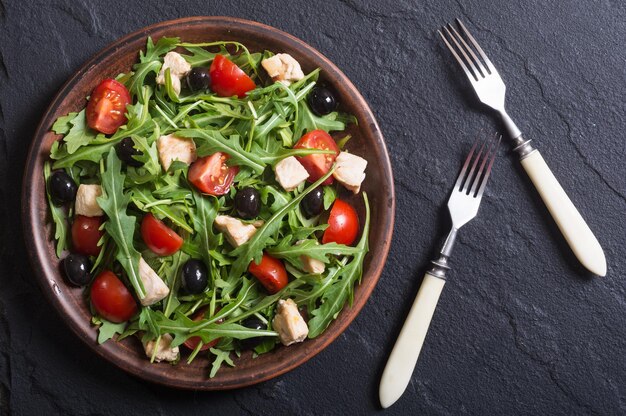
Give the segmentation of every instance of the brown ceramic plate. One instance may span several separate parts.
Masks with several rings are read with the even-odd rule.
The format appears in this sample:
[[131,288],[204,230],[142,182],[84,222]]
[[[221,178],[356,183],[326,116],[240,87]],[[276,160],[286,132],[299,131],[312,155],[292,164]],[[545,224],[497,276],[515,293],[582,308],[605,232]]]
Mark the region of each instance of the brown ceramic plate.
[[[149,381],[177,388],[203,390],[231,389],[254,384],[280,375],[305,362],[327,346],[343,332],[365,304],[381,274],[388,252],[393,229],[395,200],[391,166],[380,129],[368,105],[349,79],[332,63],[319,52],[299,39],[271,27],[254,22],[226,17],[191,17],[155,24],[124,37],[108,46],[85,64],[61,89],[46,112],[38,128],[31,147],[25,171],[22,205],[25,238],[34,270],[44,293],[74,332],[99,355],[126,371]],[[204,42],[220,40],[234,40],[244,44],[252,51],[270,50],[289,53],[300,62],[306,73],[320,66],[322,80],[334,88],[338,95],[341,110],[356,115],[359,126],[352,125],[349,130],[353,137],[348,144],[349,150],[368,159],[367,177],[362,190],[368,192],[371,208],[370,252],[365,261],[363,280],[356,289],[352,307],[346,306],[335,321],[318,338],[288,347],[278,347],[272,352],[253,359],[250,352],[244,353],[236,362],[236,367],[223,367],[213,379],[208,378],[210,364],[206,358],[198,358],[189,366],[183,359],[179,365],[149,364],[139,341],[131,337],[119,343],[110,341],[100,346],[96,343],[97,330],[89,324],[91,316],[81,290],[67,285],[59,269],[59,262],[54,253],[53,235],[46,203],[43,176],[43,163],[47,160],[52,143],[60,138],[49,130],[56,118],[69,112],[78,111],[85,106],[85,99],[101,79],[129,71],[138,58],[138,51],[144,48],[147,36],[157,39],[163,36],[178,37],[187,42]],[[363,204],[359,195],[353,201],[363,219]]]

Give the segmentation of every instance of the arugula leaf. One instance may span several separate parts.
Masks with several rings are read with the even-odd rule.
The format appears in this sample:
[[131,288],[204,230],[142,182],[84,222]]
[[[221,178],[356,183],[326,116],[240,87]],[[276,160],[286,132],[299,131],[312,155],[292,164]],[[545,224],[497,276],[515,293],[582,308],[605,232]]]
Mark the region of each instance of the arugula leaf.
[[102,344],[113,337],[116,334],[122,334],[126,328],[127,322],[115,323],[108,321],[103,318],[98,319],[101,323],[98,329],[98,336],[97,340],[98,344]]
[[192,129],[183,129],[175,133],[179,136],[197,139],[200,143],[197,149],[198,156],[202,157],[208,155],[218,152],[224,152],[229,154],[231,163],[235,165],[242,165],[250,167],[259,175],[263,172],[265,165],[258,155],[245,151],[240,145],[238,140],[230,139],[226,139],[220,132],[212,130]]
[[310,239],[304,240],[294,245],[294,239],[290,237],[286,237],[276,246],[266,250],[269,254],[275,257],[284,259],[293,265],[298,268],[303,269],[302,255],[319,260],[325,263],[330,263],[328,255],[352,255],[362,252],[361,248],[334,243],[334,242],[321,245],[316,240]]
[[178,214],[175,209],[175,204],[170,200],[162,200],[155,198],[146,185],[133,187],[130,192],[131,197],[130,200],[141,210],[147,212],[155,212],[159,218],[165,217],[171,220],[172,222],[190,233],[193,233],[193,229],[187,222],[184,217]]
[[66,116],[62,116],[58,118],[52,126],[52,130],[57,134],[63,135],[67,134],[72,126],[69,122],[72,120],[79,114],[75,112],[69,112]]
[[248,267],[251,261],[260,261],[262,252],[269,238],[279,229],[283,217],[289,212],[298,207],[298,205],[304,197],[327,179],[334,171],[334,166],[331,170],[311,185],[304,191],[281,208],[256,231],[249,241],[232,251],[231,255],[237,257],[231,268],[229,275],[233,278],[241,276]]
[[117,247],[116,259],[123,267],[139,299],[143,299],[147,295],[139,274],[139,267],[140,253],[133,247],[133,239],[135,228],[136,218],[126,213],[128,203],[131,198],[129,193],[125,195],[123,187],[125,175],[121,173],[121,162],[112,148],[107,156],[106,169],[102,176],[103,195],[97,198],[98,203],[108,217],[105,226],[106,232],[111,236]]
[[68,154],[73,154],[78,148],[89,144],[96,136],[96,132],[87,127],[85,109],[82,109],[72,120],[68,121],[71,126],[69,130],[63,139],[66,145]]
[[213,223],[218,213],[219,204],[216,197],[204,197],[199,193],[194,191],[193,196],[196,206],[196,214],[194,217],[194,228],[198,235],[202,257],[207,267],[210,268],[212,263],[211,261],[210,250],[216,247],[216,236],[213,232]]
[[215,348],[210,348],[210,352],[215,356],[212,366],[210,374],[210,378],[213,378],[217,373],[221,366],[224,362],[232,367],[236,366],[230,357],[230,351],[225,351]]
[[129,87],[130,92],[140,97],[140,91],[145,82],[145,78],[151,73],[156,73],[160,70],[162,63],[158,57],[174,49],[179,42],[179,38],[171,38],[163,37],[158,40],[156,45],[154,45],[152,40],[149,36],[147,43],[145,54],[140,51],[140,62],[133,66],[134,73],[130,80]]
[[333,186],[324,186],[323,189],[323,202],[324,210],[328,210],[331,207],[335,200],[337,196],[337,189]]
[[68,247],[68,225],[65,211],[62,207],[56,206],[52,200],[49,187],[49,178],[51,174],[50,164],[47,160],[44,164],[44,178],[46,186],[46,194],[52,217],[54,224],[55,232],[54,237],[57,241],[56,248],[56,255],[59,259],[64,249]]
[[366,217],[361,238],[356,247],[360,250],[347,265],[343,266],[338,272],[337,277],[333,282],[324,292],[321,298],[322,302],[320,306],[309,313],[313,317],[308,321],[309,331],[308,338],[314,338],[321,334],[336,317],[343,308],[347,300],[352,298],[355,283],[362,277],[363,259],[368,251],[368,238],[370,222],[370,210],[367,195],[364,191],[363,196],[365,207]]

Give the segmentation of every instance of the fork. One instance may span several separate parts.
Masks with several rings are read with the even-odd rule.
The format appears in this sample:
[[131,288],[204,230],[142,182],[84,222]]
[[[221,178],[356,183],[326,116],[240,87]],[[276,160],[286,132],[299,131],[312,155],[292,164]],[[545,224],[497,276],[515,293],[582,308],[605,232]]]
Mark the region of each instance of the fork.
[[379,396],[382,407],[387,408],[397,401],[405,390],[410,380],[422,347],[439,298],[446,280],[446,272],[450,269],[448,262],[459,229],[476,216],[497,152],[501,136],[496,135],[495,138],[483,141],[477,139],[465,160],[448,202],[448,208],[452,222],[452,226],[438,258],[432,261],[432,267],[425,275],[419,290],[390,355],[382,375],[379,390]]
[[603,250],[595,236],[563,189],[539,152],[530,144],[531,140],[525,138],[519,129],[505,110],[505,96],[506,86],[494,66],[481,47],[459,19],[455,19],[464,36],[461,36],[450,23],[437,32],[462,68],[474,89],[480,101],[500,114],[507,131],[513,142],[514,149],[519,155],[521,163],[575,255],[583,266],[600,277],[606,274],[606,260]]

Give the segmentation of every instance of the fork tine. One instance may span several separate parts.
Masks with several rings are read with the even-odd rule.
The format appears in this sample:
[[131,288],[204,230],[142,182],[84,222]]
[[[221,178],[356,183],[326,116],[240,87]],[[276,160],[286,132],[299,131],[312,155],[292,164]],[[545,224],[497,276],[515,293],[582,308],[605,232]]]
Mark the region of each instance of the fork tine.
[[494,151],[490,158],[489,163],[486,170],[480,187],[478,191],[477,196],[479,199],[482,197],[486,184],[491,172],[492,167],[494,163],[502,136],[500,134],[495,145]]
[[438,31],[437,31],[450,51],[453,55],[464,71],[469,80],[473,83],[475,82],[475,77],[467,67],[463,61],[456,52],[454,48],[452,46],[448,41],[444,35],[439,29]]
[[454,30],[450,24],[443,27],[447,34],[452,40],[465,59],[466,64],[469,66],[472,71],[473,76],[474,80],[478,81],[479,77],[479,73],[476,67],[465,51],[465,49],[460,45],[455,36],[451,33],[450,29]]
[[459,175],[454,187],[455,190],[461,190],[461,187],[464,181],[465,175],[468,167],[472,159],[475,150],[480,140],[479,137],[475,142],[470,150]]
[[478,171],[476,174],[475,179],[472,185],[472,187],[469,193],[470,196],[477,196],[477,190],[482,183],[482,179],[484,168],[491,156],[491,152],[492,152],[498,136],[497,132],[493,139],[488,139],[485,144],[486,146],[488,143],[488,147],[483,157]]
[[460,41],[471,56],[478,67],[483,78],[487,76],[488,75],[487,71],[480,60],[475,54],[473,49],[468,45],[464,39],[456,30],[453,26],[449,25],[448,25],[452,30],[452,31]]
[[474,174],[477,165],[481,158],[484,149],[488,141],[488,139],[481,144],[480,149],[475,158],[469,173],[461,191],[469,195],[470,189],[473,183],[478,180],[478,176]]
[[474,46],[481,56],[485,62],[490,73],[497,72],[494,66],[483,50],[478,43],[460,20],[461,19],[456,18],[455,20],[463,32],[470,41]]

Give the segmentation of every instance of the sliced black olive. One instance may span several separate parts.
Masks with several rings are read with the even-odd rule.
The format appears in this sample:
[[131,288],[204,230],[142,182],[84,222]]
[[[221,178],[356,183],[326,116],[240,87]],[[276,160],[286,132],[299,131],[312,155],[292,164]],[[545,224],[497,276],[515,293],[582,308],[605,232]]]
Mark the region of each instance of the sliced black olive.
[[78,188],[74,180],[63,170],[59,170],[54,172],[49,178],[49,186],[51,197],[56,204],[62,204],[66,202],[74,201]]
[[324,203],[324,192],[322,187],[318,187],[305,196],[301,202],[300,207],[302,211],[306,218],[310,218],[319,215],[323,211]]
[[133,140],[129,137],[126,137],[119,142],[115,147],[118,158],[127,165],[135,167],[139,167],[143,166],[143,163],[133,158],[133,156],[140,156],[144,153],[135,148]]
[[308,96],[308,102],[311,109],[316,115],[321,116],[326,115],[334,111],[337,106],[337,102],[332,92],[328,88],[321,86],[315,86],[312,90]]
[[208,89],[211,83],[211,79],[209,69],[204,67],[197,67],[191,69],[187,76],[187,85],[191,91],[197,91],[204,90]]
[[234,199],[234,205],[238,215],[244,219],[252,219],[257,217],[260,211],[261,205],[260,195],[257,190],[251,187],[247,187],[238,191]]
[[185,294],[198,294],[203,292],[207,286],[208,282],[208,271],[205,265],[202,261],[195,259],[191,259],[186,262],[182,270],[182,288]]
[[81,254],[73,253],[67,256],[63,261],[63,268],[66,276],[69,282],[77,286],[85,286],[90,282],[92,277],[90,272],[92,265],[89,257]]
[[[257,317],[253,316],[242,321],[242,325],[248,328],[256,330],[263,330],[267,329],[267,325],[261,320]],[[255,337],[241,340],[240,341],[241,348],[250,350],[255,348],[257,346],[263,341],[265,337]]]

